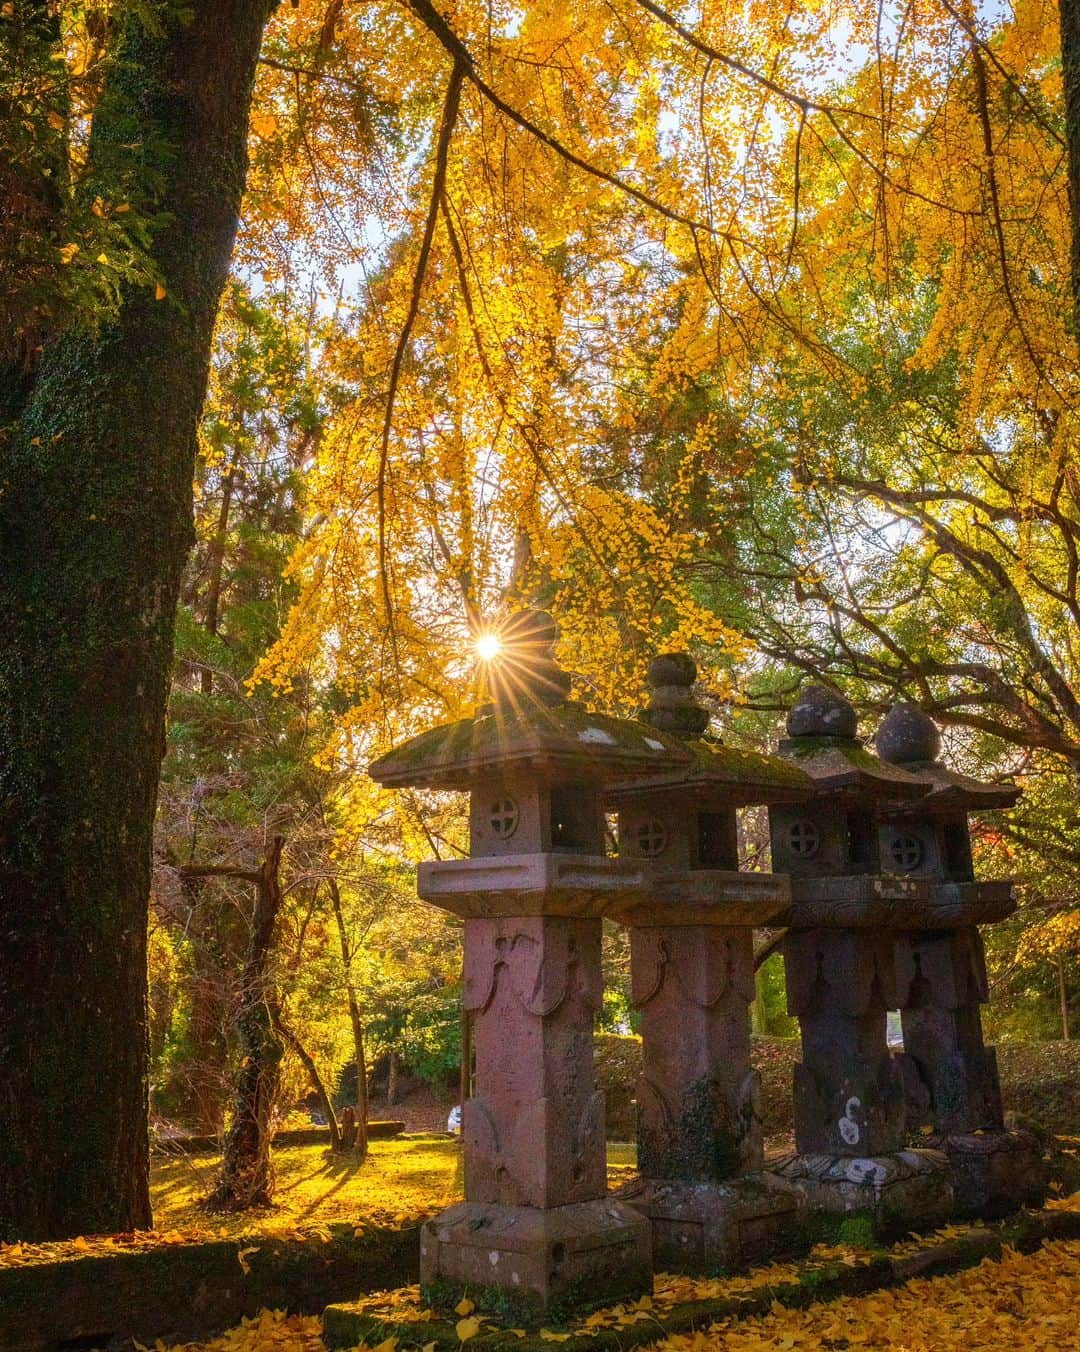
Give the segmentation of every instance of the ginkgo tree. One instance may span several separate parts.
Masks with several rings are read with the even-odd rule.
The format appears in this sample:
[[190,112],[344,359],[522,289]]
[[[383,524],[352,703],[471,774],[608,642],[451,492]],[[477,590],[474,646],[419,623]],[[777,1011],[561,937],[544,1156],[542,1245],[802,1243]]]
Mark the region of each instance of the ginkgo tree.
[[[861,684],[878,708],[903,691],[946,719],[1071,757],[1077,744],[1072,678],[1044,648],[1051,629],[1068,639],[1075,599],[1072,443],[1075,366],[1069,273],[1068,138],[1055,11],[1040,0],[985,19],[949,3],[737,14],[717,5],[692,22],[650,2],[600,9],[529,6],[498,25],[491,12],[480,51],[463,8],[446,24],[421,3],[414,6],[454,63],[430,120],[414,213],[374,210],[388,246],[356,322],[357,395],[329,434],[312,477],[316,520],[293,566],[304,596],[266,675],[287,685],[291,665],[322,653],[336,675],[357,682],[341,745],[359,763],[374,744],[471,698],[462,653],[471,627],[527,594],[555,605],[583,690],[610,704],[634,704],[648,648],[691,641],[714,653],[713,685],[730,695],[733,666],[765,656]],[[984,616],[986,594],[1000,594],[988,642],[954,643],[956,613]],[[911,656],[878,617],[885,613],[931,648]],[[939,616],[920,574],[942,575]],[[308,77],[332,85],[337,76],[324,57]],[[339,60],[356,59],[355,35],[343,36]],[[525,88],[507,113],[502,90]]]

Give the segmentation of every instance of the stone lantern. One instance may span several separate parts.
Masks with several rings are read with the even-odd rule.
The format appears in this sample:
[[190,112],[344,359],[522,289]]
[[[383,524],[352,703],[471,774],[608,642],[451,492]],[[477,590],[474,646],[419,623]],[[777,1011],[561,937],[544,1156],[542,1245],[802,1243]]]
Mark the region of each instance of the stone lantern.
[[945,1215],[951,1202],[947,1162],[940,1151],[905,1149],[906,1121],[903,1078],[886,1042],[887,1010],[897,1008],[893,932],[898,917],[928,895],[927,883],[902,876],[881,859],[878,817],[884,806],[924,798],[930,788],[922,780],[871,755],[858,739],[856,710],[845,700],[825,687],[811,686],[803,691],[788,718],[789,739],[781,743],[781,755],[804,770],[814,783],[814,794],[798,805],[769,808],[773,868],[790,874],[792,901],[783,947],[789,1010],[799,1019],[803,1053],[794,1075],[794,1117],[797,1154],[777,1168],[781,1175],[802,1186],[812,1207],[821,1211],[862,1212],[880,1229],[896,1228]]
[[556,628],[547,614],[525,611],[503,629],[503,654],[492,666],[493,701],[469,718],[418,735],[374,763],[368,772],[382,785],[469,791],[470,858],[420,864],[417,890],[424,900],[464,918],[464,1005],[475,1017],[476,1092],[462,1107],[466,1199],[426,1224],[421,1233],[421,1281],[429,1298],[445,1306],[467,1291],[480,1307],[488,1299],[535,1314],[579,1300],[596,1302],[637,1295],[652,1288],[648,1225],[636,1211],[607,1195],[604,1097],[595,1084],[592,1023],[601,1003],[601,916],[618,900],[644,893],[647,871],[636,861],[605,856],[603,792],[614,781],[673,769],[690,759],[680,744],[644,724],[597,715],[566,699],[569,681],[550,656]]
[[751,1069],[748,1006],[755,993],[752,929],[772,922],[790,906],[789,886],[783,875],[739,872],[736,809],[742,805],[799,800],[814,790],[803,771],[776,758],[735,750],[704,737],[709,715],[691,696],[697,668],[688,656],[678,653],[657,657],[649,666],[651,701],[643,720],[664,732],[687,739],[694,758],[691,766],[612,789],[607,802],[617,810],[620,859],[650,862],[655,872],[647,897],[621,901],[610,913],[631,928],[632,999],[641,1013],[643,1071],[638,1088],[638,1179],[620,1194],[650,1219],[656,1268],[696,1272],[730,1269],[776,1256],[797,1238],[801,1193],[774,1175],[764,1174],[758,1074]]
[[984,951],[978,925],[1003,920],[1016,909],[1011,882],[974,880],[968,813],[1011,807],[1021,792],[1016,787],[983,783],[954,772],[939,762],[940,736],[935,723],[914,705],[897,704],[879,726],[875,745],[881,758],[920,780],[929,790],[923,798],[898,804],[882,815],[879,834],[881,852],[898,874],[931,881],[927,906],[908,916],[909,926],[896,935],[896,976],[907,1066],[914,1082],[909,1117],[923,1104],[935,1134],[928,1140],[948,1154],[957,1209],[963,1215],[996,1217],[1023,1203],[1040,1204],[1046,1187],[1038,1142],[1030,1133],[1005,1131],[995,1052],[983,1043],[980,1007],[989,997]]

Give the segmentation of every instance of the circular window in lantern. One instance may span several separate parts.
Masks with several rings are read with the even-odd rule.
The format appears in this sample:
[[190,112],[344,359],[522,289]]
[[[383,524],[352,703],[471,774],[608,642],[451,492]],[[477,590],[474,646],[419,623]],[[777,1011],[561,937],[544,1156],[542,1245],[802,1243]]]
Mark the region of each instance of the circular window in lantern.
[[636,828],[635,834],[638,850],[641,856],[648,858],[658,857],[667,848],[668,838],[667,829],[660,820],[654,818],[640,823]]
[[820,849],[821,839],[817,825],[809,819],[800,819],[791,823],[787,831],[787,844],[792,853],[802,859],[813,859]]
[[909,835],[895,835],[889,843],[889,857],[898,870],[905,873],[914,870],[922,863],[924,855],[923,843],[916,837]]
[[502,797],[495,800],[490,809],[489,816],[489,821],[493,834],[500,839],[508,839],[513,836],[519,824],[519,808],[517,803],[512,797]]

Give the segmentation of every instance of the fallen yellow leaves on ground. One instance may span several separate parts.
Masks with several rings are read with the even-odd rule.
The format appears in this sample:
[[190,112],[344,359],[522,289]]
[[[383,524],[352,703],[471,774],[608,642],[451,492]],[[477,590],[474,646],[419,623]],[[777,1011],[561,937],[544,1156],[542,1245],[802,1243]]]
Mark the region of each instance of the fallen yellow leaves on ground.
[[[1080,1324],[1075,1313],[1080,1290],[1080,1241],[1056,1241],[1027,1256],[1008,1250],[1000,1261],[984,1260],[978,1267],[947,1277],[914,1280],[904,1286],[795,1310],[774,1304],[769,1315],[741,1321],[724,1321],[697,1333],[666,1337],[653,1345],[658,1352],[846,1352],[850,1349],[887,1349],[897,1352],[1080,1352]],[[280,1312],[265,1311],[216,1340],[161,1352],[325,1352],[317,1318],[288,1317]],[[655,1297],[623,1306],[623,1315],[647,1317],[663,1300]],[[553,1344],[567,1340],[572,1334],[548,1329],[539,1336]],[[403,1340],[391,1338],[379,1345],[380,1352],[393,1352]],[[508,1347],[522,1330],[504,1330]],[[661,1286],[668,1291],[675,1279],[667,1278]],[[421,1340],[404,1339],[411,1348]],[[600,1325],[584,1320],[590,1330]]]
[[[335,1156],[323,1145],[286,1146],[274,1152],[277,1185],[274,1207],[228,1216],[208,1215],[198,1203],[209,1192],[221,1161],[217,1155],[196,1155],[154,1160],[150,1186],[157,1229],[110,1236],[82,1236],[71,1240],[41,1244],[0,1244],[0,1268],[33,1265],[128,1250],[258,1236],[303,1240],[330,1240],[329,1223],[351,1223],[359,1236],[372,1229],[398,1229],[413,1225],[460,1199],[464,1185],[460,1142],[449,1138],[417,1136],[374,1141],[366,1160],[361,1162],[349,1156]],[[609,1182],[615,1187],[633,1174],[633,1147],[614,1142],[609,1147]]]
[[[655,1274],[653,1295],[596,1310],[562,1330],[539,1329],[539,1337],[546,1342],[565,1342],[574,1336],[589,1336],[603,1329],[620,1329],[647,1322],[687,1303],[731,1299],[798,1282],[815,1266],[823,1268],[839,1263],[853,1267],[868,1266],[883,1252],[859,1246],[819,1244],[798,1261],[772,1263],[754,1268],[745,1273],[728,1276],[700,1277],[663,1273]],[[373,1292],[357,1303],[357,1308],[378,1320],[401,1323],[431,1320],[435,1313],[421,1304],[419,1287],[414,1285],[389,1291]],[[921,1251],[931,1243],[958,1239],[970,1233],[970,1223],[944,1225],[930,1234],[915,1235],[890,1246],[887,1252],[893,1258],[901,1258]],[[480,1331],[479,1320],[462,1318],[457,1328],[463,1342]],[[1059,1210],[1080,1210],[1080,1192],[1051,1204]],[[466,1297],[457,1305],[456,1314],[463,1316],[473,1313],[474,1303]],[[672,1347],[684,1350],[699,1347],[699,1343],[672,1341]],[[773,1313],[783,1313],[785,1308],[776,1302]],[[795,1346],[778,1342],[775,1347]],[[485,1330],[494,1326],[485,1320]],[[1080,1298],[1080,1283],[1075,1296]],[[463,1335],[462,1324],[469,1329]]]
[[725,1321],[704,1332],[670,1337],[656,1344],[656,1352],[763,1352],[790,1348],[810,1352],[855,1348],[890,1349],[899,1352],[1053,1352],[1073,1352],[1080,1347],[1080,1325],[1075,1314],[1080,1288],[1080,1242],[1059,1240],[1028,1256],[1008,1250],[1000,1261],[984,1260],[979,1266],[949,1277],[914,1280],[901,1287],[794,1310],[775,1305],[769,1315],[739,1322]]
[[[170,1352],[275,1352],[326,1352],[321,1336],[321,1319],[313,1316],[290,1316],[281,1311],[263,1310],[257,1315],[242,1322],[211,1342],[185,1345]],[[136,1343],[137,1352],[163,1352],[163,1345],[159,1342],[153,1350]]]
[[23,1267],[110,1254],[159,1248],[165,1246],[205,1242],[228,1237],[228,1231],[205,1224],[182,1229],[134,1231],[110,1236],[79,1236],[69,1240],[35,1244],[24,1242],[9,1244],[0,1243],[0,1268]]
[[236,1237],[263,1234],[277,1235],[313,1225],[346,1222],[361,1228],[399,1228],[413,1224],[457,1200],[462,1191],[461,1150],[456,1140],[436,1137],[405,1137],[374,1141],[365,1161],[346,1155],[334,1156],[324,1145],[286,1146],[273,1152],[277,1181],[273,1208],[231,1217],[207,1217],[198,1203],[210,1190],[221,1161],[217,1155],[196,1155],[154,1162],[151,1183],[154,1214],[159,1224],[181,1228],[212,1226],[219,1234]]

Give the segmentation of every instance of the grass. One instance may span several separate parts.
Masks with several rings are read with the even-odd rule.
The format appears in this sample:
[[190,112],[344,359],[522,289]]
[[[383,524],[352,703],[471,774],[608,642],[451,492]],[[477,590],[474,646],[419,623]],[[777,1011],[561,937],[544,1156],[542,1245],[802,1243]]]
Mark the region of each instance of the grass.
[[[286,1147],[273,1152],[277,1178],[274,1207],[232,1216],[208,1216],[198,1203],[210,1190],[221,1159],[213,1155],[180,1157],[157,1161],[152,1169],[151,1188],[156,1229],[166,1232],[211,1228],[225,1238],[345,1222],[357,1225],[402,1226],[437,1212],[463,1196],[463,1168],[459,1142],[444,1137],[404,1136],[372,1142],[364,1163],[333,1154],[320,1145]],[[609,1178],[613,1186],[624,1181],[636,1163],[632,1144],[608,1143]]]

